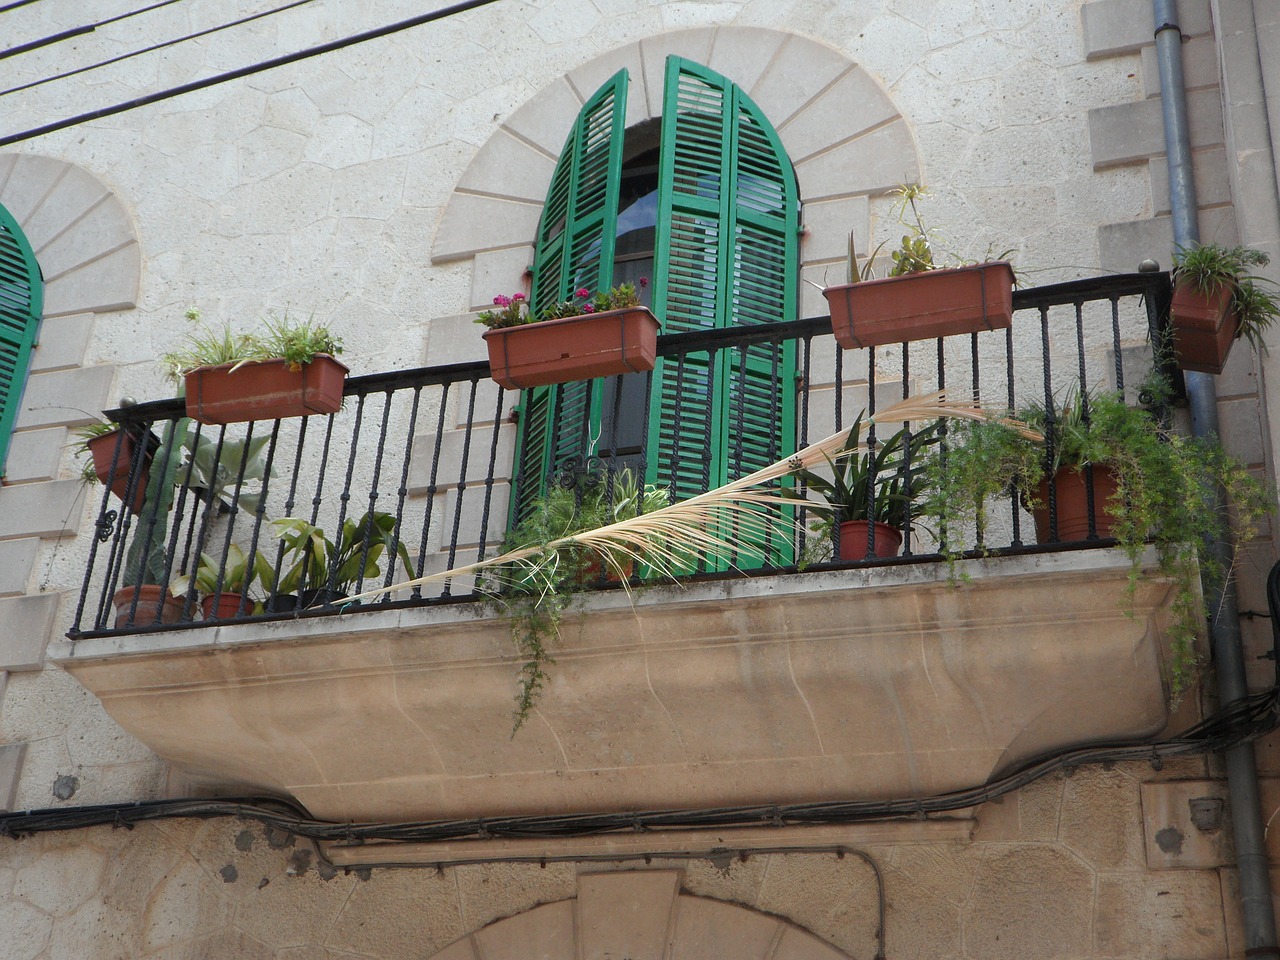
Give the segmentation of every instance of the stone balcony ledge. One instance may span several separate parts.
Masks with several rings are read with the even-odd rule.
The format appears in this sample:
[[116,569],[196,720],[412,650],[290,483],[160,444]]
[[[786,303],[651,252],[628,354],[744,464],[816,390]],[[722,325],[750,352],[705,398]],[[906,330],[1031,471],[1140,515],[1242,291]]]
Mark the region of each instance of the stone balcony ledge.
[[961,563],[966,582],[949,583],[945,565],[930,563],[741,579],[590,594],[565,619],[546,691],[522,731],[510,736],[517,661],[506,620],[470,603],[62,642],[51,658],[97,695],[120,725],[202,784],[292,796],[323,820],[400,820],[924,796],[978,784],[1043,752],[1083,742],[1155,735],[1168,724],[1165,627],[1172,590],[1162,578],[1143,579],[1129,613],[1122,600],[1129,562],[1118,550],[1084,550]]

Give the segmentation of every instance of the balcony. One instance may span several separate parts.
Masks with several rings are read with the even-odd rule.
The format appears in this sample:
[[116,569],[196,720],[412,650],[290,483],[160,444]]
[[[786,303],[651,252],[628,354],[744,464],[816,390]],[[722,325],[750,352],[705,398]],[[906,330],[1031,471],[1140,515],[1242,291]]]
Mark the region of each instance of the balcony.
[[[164,400],[113,413],[135,442],[113,455],[114,494],[105,487],[74,626],[53,657],[99,697],[116,721],[204,788],[288,794],[322,819],[393,820],[925,796],[976,784],[1066,743],[1150,737],[1168,726],[1170,587],[1147,558],[1138,594],[1124,602],[1130,560],[1095,535],[1064,540],[1051,513],[1047,544],[1031,544],[1030,517],[1009,498],[984,529],[932,529],[907,514],[902,556],[801,562],[814,518],[797,505],[794,530],[754,561],[692,563],[680,584],[589,580],[562,623],[548,685],[518,735],[510,736],[517,669],[509,620],[463,574],[392,593],[405,574],[450,571],[500,552],[517,475],[515,394],[499,389],[481,362],[351,378],[343,411],[329,416],[181,430],[182,402]],[[772,375],[770,389],[794,402],[797,447],[848,425],[858,413],[942,387],[999,407],[1057,394],[1070,382],[1137,395],[1125,357],[1162,332],[1169,291],[1166,275],[1132,275],[1018,291],[1012,329],[842,354],[824,318],[738,331],[663,336],[658,346],[680,372],[759,345],[794,344],[798,376]],[[202,553],[211,559],[212,593],[234,580],[237,556],[260,557],[261,581],[280,586],[293,568],[293,603],[252,592],[205,614],[192,573]],[[601,471],[646,470],[652,454],[643,440],[561,473],[576,482]],[[141,591],[122,586],[143,557],[172,603],[147,607]],[[326,530],[325,563],[299,565],[288,532]],[[171,500],[163,514],[145,505],[164,484],[150,474],[174,463]],[[374,591],[356,606],[342,597]],[[942,550],[963,556],[952,570]]]

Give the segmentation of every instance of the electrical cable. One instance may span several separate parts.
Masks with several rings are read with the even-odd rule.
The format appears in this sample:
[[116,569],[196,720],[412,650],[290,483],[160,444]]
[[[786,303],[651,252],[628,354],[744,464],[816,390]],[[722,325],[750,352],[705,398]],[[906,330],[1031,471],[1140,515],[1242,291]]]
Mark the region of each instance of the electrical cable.
[[[166,41],[135,51],[1,91],[0,96],[11,94],[108,66],[129,59],[241,25],[309,3],[314,0],[295,0],[291,3],[174,39]],[[34,0],[24,0],[24,2],[34,2]]]
[[1086,765],[1142,760],[1158,766],[1166,759],[1220,751],[1232,745],[1257,738],[1276,729],[1280,694],[1273,689],[1235,702],[1176,737],[1155,743],[1137,742],[1083,746],[1030,761],[1004,777],[985,784],[929,797],[886,800],[827,801],[803,804],[744,806],[688,810],[505,817],[394,823],[342,823],[312,819],[300,806],[277,798],[251,797],[228,799],[143,801],[72,808],[55,808],[0,814],[0,836],[16,836],[105,825],[130,828],[139,823],[160,819],[236,817],[254,821],[310,839],[356,845],[368,842],[414,843],[503,838],[555,838],[740,826],[820,824],[839,824],[891,820],[919,820],[988,802],[1055,772],[1069,772]]
[[464,0],[449,6],[388,25],[216,75],[55,122],[0,138],[0,146],[6,146],[93,120],[111,116],[154,103],[320,55],[378,38],[498,2],[498,0]]
[[94,32],[99,27],[104,26],[166,6],[176,3],[182,0],[161,0],[149,6],[114,16],[98,22],[75,27],[47,37],[1,51],[0,59],[4,59],[39,48],[45,47],[64,40]]
[[6,5],[0,6],[0,13],[2,13],[40,1],[38,0],[16,0],[16,2],[12,2]]

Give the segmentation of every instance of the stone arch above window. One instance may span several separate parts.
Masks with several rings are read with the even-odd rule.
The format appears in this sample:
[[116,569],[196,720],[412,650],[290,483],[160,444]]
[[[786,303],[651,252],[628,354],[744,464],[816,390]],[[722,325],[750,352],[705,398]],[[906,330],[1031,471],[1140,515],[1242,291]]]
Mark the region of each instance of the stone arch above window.
[[661,113],[665,57],[672,53],[703,64],[739,84],[770,119],[795,167],[809,231],[801,250],[802,266],[820,281],[827,265],[844,262],[850,229],[865,245],[869,222],[868,199],[919,177],[918,156],[909,126],[878,81],[839,50],[795,34],[759,28],[719,27],[666,33],[637,42],[591,60],[558,79],[516,110],[477,152],[445,208],[432,248],[433,263],[477,259],[472,295],[476,308],[509,286],[512,267],[531,258],[531,245],[555,162],[569,128],[588,97],[622,67],[630,71],[633,92],[628,101],[628,129]]
[[747,960],[848,960],[847,955],[787,921],[731,903],[690,895],[680,890],[680,874],[675,871],[632,871],[579,876],[577,898],[538,906],[469,934],[436,954],[433,960],[523,960],[533,956],[549,960],[576,960],[580,957],[678,957],[684,960],[721,960],[727,956]]
[[136,306],[141,274],[140,246],[131,216],[112,190],[84,169],[61,160],[30,154],[0,155],[0,201],[21,226],[43,271],[45,286],[44,317],[51,317],[129,309]]

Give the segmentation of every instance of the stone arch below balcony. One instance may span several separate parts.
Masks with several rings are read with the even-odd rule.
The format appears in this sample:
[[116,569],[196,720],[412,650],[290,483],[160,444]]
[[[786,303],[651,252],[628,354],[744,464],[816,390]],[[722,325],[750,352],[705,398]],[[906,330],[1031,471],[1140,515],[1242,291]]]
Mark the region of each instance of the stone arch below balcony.
[[777,960],[847,960],[847,954],[783,919],[736,904],[692,895],[681,890],[681,872],[649,870],[579,875],[576,898],[543,904],[475,931],[435,954],[433,960],[512,960],[533,956],[554,960],[574,960],[579,957],[678,957],[690,960],[715,960],[728,956]]
[[[782,31],[747,27],[719,27],[666,32],[611,51],[577,67],[550,84],[512,113],[479,149],[445,207],[431,250],[431,262],[473,261],[469,308],[483,309],[496,294],[518,288],[532,257],[532,241],[554,165],[569,129],[585,100],[615,71],[625,66],[631,75],[627,127],[660,115],[665,58],[672,53],[708,65],[745,89],[773,123],[795,167],[804,208],[806,234],[801,244],[802,276],[819,283],[842,281],[850,230],[860,251],[867,250],[871,198],[920,177],[918,154],[910,126],[879,81],[842,52],[813,39]],[[801,315],[826,313],[819,290],[802,283]]]

